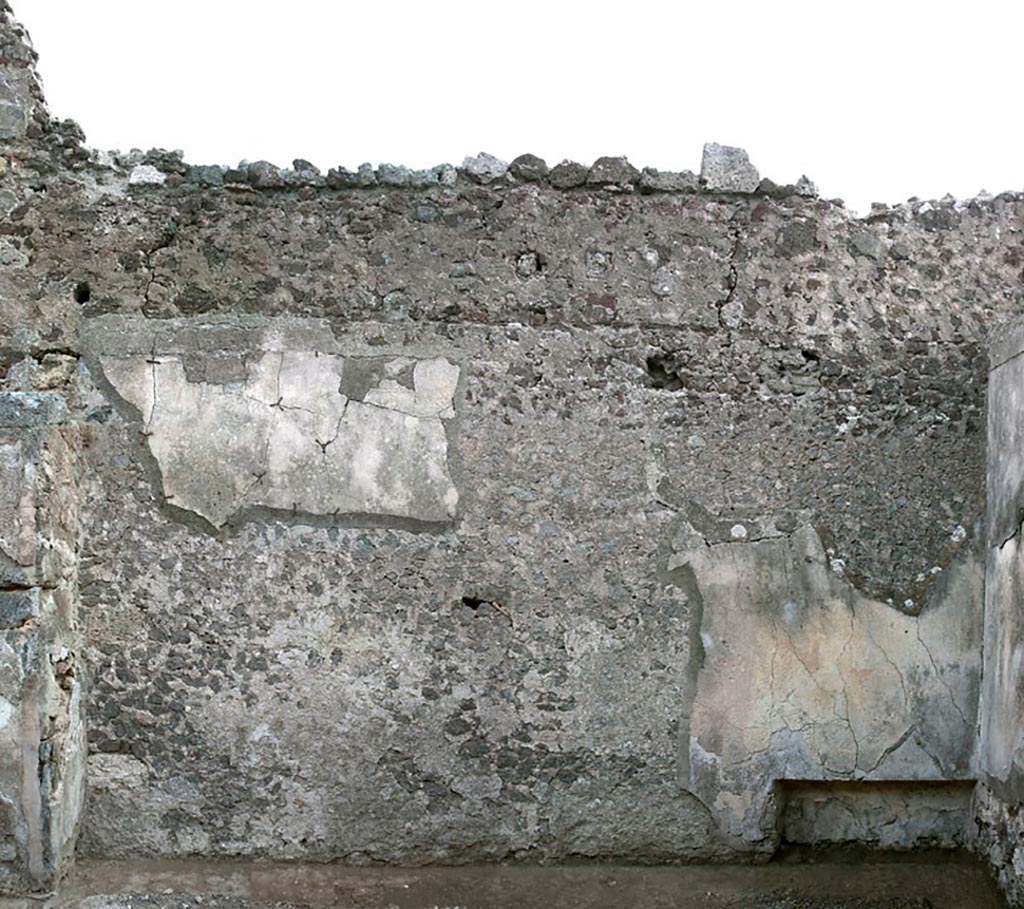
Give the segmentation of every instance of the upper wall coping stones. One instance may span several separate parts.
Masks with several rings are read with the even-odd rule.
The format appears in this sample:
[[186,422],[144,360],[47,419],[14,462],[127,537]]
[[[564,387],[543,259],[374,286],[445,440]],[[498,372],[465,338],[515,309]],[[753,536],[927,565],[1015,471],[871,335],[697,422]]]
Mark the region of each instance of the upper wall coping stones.
[[[759,177],[743,150],[711,143],[705,146],[705,158],[700,177],[689,171],[663,171],[649,167],[638,169],[625,156],[602,156],[589,166],[567,159],[552,167],[536,155],[524,154],[507,163],[485,152],[466,158],[458,168],[444,163],[423,170],[387,163],[376,166],[364,162],[355,172],[344,167],[331,168],[326,175],[307,162],[297,159],[289,170],[266,161],[242,162],[236,167],[184,164],[182,153],[162,151],[94,152],[94,163],[107,169],[127,169],[129,186],[135,189],[189,183],[212,188],[224,186],[265,191],[293,190],[308,187],[335,190],[347,189],[452,187],[461,181],[495,188],[515,186],[524,183],[543,183],[560,190],[584,189],[590,191],[661,193],[759,194],[782,198],[790,196],[817,197],[816,185],[804,176],[795,184],[779,184]],[[708,149],[720,150],[709,157]]]

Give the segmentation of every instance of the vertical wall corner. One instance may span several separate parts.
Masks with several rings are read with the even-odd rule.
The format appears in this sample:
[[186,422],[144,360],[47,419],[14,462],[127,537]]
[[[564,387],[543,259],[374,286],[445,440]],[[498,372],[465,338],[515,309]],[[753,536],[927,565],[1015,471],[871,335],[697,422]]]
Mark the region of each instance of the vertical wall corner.
[[4,393],[0,395],[0,893],[17,894],[52,891],[72,859],[84,794],[85,734],[82,716],[81,677],[77,664],[80,648],[77,624],[77,541],[79,470],[78,430],[64,420],[66,409],[61,396],[42,393]]

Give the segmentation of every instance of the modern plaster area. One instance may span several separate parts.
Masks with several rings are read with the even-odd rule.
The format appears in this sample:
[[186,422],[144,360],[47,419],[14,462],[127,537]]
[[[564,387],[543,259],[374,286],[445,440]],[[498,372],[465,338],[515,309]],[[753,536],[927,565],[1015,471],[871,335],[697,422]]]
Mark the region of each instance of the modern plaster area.
[[[128,885],[75,889],[94,861],[125,860],[124,881],[153,861],[205,861],[294,862],[294,875],[336,874],[399,906],[388,881],[407,880],[419,901],[447,901],[448,881],[472,881],[478,903],[499,887],[520,887],[523,906],[552,890],[612,893],[572,863],[599,862],[638,900],[665,906],[696,881],[747,881],[780,907],[786,872],[769,860],[793,847],[854,849],[861,862],[838,877],[867,881],[878,848],[921,862],[929,849],[951,849],[924,891],[904,871],[872,896],[948,905],[964,849],[982,857],[1014,905],[1022,903],[1020,556],[1024,350],[1024,193],[877,207],[864,219],[817,195],[810,180],[782,186],[762,178],[744,151],[709,142],[697,173],[636,168],[622,157],[549,165],[528,153],[508,163],[486,154],[423,171],[388,165],[318,171],[306,162],[195,165],[168,151],[109,153],[89,149],[78,126],[48,115],[27,36],[0,0],[0,862],[0,891],[17,899],[116,898]],[[631,871],[620,866],[766,862],[764,869]],[[245,899],[318,899],[279,891]]]

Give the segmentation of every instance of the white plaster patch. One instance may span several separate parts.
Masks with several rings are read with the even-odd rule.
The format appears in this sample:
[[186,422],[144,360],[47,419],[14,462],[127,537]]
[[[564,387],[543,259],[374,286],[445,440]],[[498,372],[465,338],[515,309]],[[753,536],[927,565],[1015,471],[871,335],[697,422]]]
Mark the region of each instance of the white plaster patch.
[[392,361],[394,374],[412,365],[412,389],[386,376],[358,402],[340,392],[346,358],[312,351],[265,351],[248,362],[245,380],[225,384],[191,381],[179,356],[102,357],[101,366],[116,392],[139,409],[148,446],[161,471],[167,503],[194,512],[219,528],[240,511],[259,506],[287,512],[319,515],[364,514],[440,522],[454,517],[459,497],[448,467],[448,441],[443,420],[452,419],[460,369],[443,358]]
[[0,729],[6,728],[14,713],[14,706],[5,698],[0,695]]

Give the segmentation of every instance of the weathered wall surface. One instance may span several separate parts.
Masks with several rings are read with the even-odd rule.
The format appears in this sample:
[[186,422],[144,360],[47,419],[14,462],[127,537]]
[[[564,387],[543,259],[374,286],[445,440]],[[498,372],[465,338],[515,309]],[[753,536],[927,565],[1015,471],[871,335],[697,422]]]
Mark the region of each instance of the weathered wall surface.
[[[208,175],[155,156],[164,183],[126,186],[127,170],[92,168],[82,180],[96,218],[59,254],[77,265],[64,293],[87,281],[90,299],[81,306],[85,414],[92,428],[83,561],[90,632],[92,781],[84,844],[93,853],[245,852],[418,860],[586,854],[693,858],[775,846],[772,787],[775,778],[936,780],[972,777],[980,658],[980,559],[971,543],[983,503],[983,325],[1020,305],[1019,204],[1015,197],[851,220],[841,208],[799,195],[663,193],[585,185],[567,189],[506,174],[487,183],[350,187],[253,168],[211,188]],[[415,364],[440,363],[459,382],[436,401],[440,431],[423,465],[439,479],[412,508],[353,498],[349,467],[320,472],[341,406],[357,409],[383,387],[415,397]],[[273,355],[328,377],[314,409],[262,385]],[[731,684],[739,665],[759,680],[772,666],[743,656],[779,653],[777,685],[756,686],[744,706],[758,721],[733,735]],[[379,476],[402,476],[402,441],[370,446]],[[264,494],[263,459],[273,456],[288,496]],[[264,454],[270,418],[295,435]]]
[[[770,852],[778,842],[779,781],[836,786],[835,804],[869,806],[832,833],[867,837],[895,803],[976,775],[983,565],[986,327],[1024,310],[1022,196],[881,208],[861,220],[799,188],[762,183],[741,156],[709,148],[703,175],[639,173],[619,158],[550,169],[527,155],[509,169],[487,157],[418,173],[388,166],[321,175],[309,166],[190,167],[173,155],[89,156],[75,126],[48,121],[34,94],[21,95],[25,124],[6,141],[0,185],[0,367],[7,392],[61,396],[68,433],[82,438],[77,573],[86,638],[89,792],[80,848],[97,855],[250,854],[414,861],[617,856],[649,861]],[[902,842],[954,841],[962,804],[939,800]],[[831,814],[816,801],[781,822],[796,837]]]
[[77,623],[77,532],[79,465],[79,434],[68,422],[68,411],[61,395],[46,392],[0,395],[0,615],[0,893],[50,889],[70,859],[75,843],[84,791],[85,741],[81,697],[81,644]]
[[[22,148],[50,173],[60,156],[43,137],[52,131],[34,69],[35,56],[22,29],[12,20],[7,2],[0,2],[0,187],[0,307],[6,377],[0,395],[0,894],[51,890],[73,855],[84,794],[85,734],[82,713],[82,647],[77,615],[78,587],[77,543],[81,441],[65,367],[70,358],[39,346],[19,366],[13,365],[11,344],[24,352],[47,331],[36,305],[39,276],[19,282],[16,275],[27,274],[30,255],[13,235],[10,209],[17,204],[18,191],[12,192],[10,171],[18,159],[6,155]],[[31,363],[35,381],[23,383],[25,364]],[[77,131],[71,130],[70,145],[77,146]]]
[[819,538],[807,525],[785,537],[743,545],[728,543],[683,552],[669,563],[686,567],[702,598],[701,636],[703,661],[690,720],[688,786],[717,817],[721,827],[752,844],[776,844],[777,780],[897,780],[938,781],[971,780],[975,775],[975,735],[981,668],[982,571],[965,560],[946,569],[942,590],[923,613],[915,618],[864,597],[831,571]]
[[983,775],[977,798],[978,840],[1015,905],[1024,904],[1024,814],[1020,813],[1024,798],[1024,590],[1024,553],[1021,548],[1020,529],[1024,514],[1024,463],[1020,460],[1024,444],[1024,325],[1017,319],[995,334],[991,348],[988,400],[988,542],[985,625],[985,671],[980,752]]

